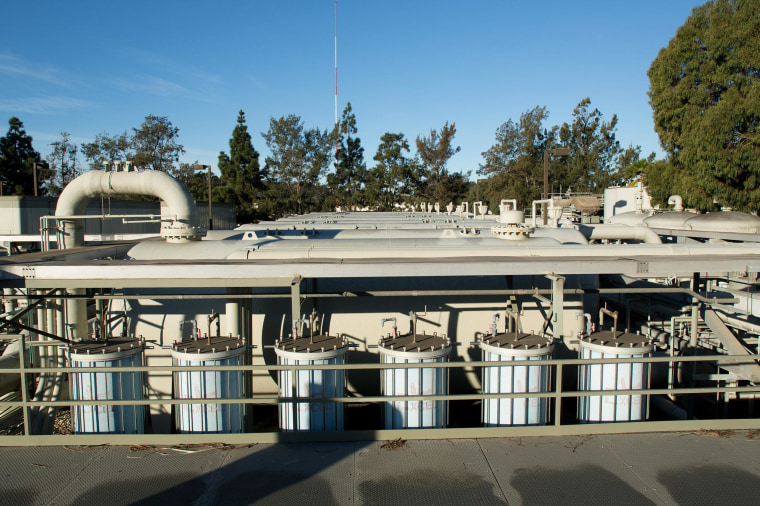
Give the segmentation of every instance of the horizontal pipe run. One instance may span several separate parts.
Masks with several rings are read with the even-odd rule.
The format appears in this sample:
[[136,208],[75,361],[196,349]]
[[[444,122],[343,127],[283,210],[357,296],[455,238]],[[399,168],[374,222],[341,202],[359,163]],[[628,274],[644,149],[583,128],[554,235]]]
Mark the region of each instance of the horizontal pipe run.
[[[301,293],[303,298],[333,298],[371,296],[376,297],[423,296],[448,296],[457,295],[468,296],[479,295],[488,296],[511,295],[526,295],[530,296],[552,294],[552,289],[496,289],[492,290],[412,290],[390,291],[370,291],[323,293]],[[291,293],[239,294],[125,294],[80,295],[67,293],[47,297],[57,299],[90,299],[97,300],[130,299],[179,300],[215,299],[246,299],[291,298]],[[736,303],[739,299],[727,297],[706,297],[687,288],[671,287],[661,288],[608,288],[564,289],[562,293],[571,295],[617,293],[626,294],[665,294],[670,293],[687,295],[707,304]],[[13,299],[26,299],[31,297],[24,295],[9,295],[2,298]],[[35,295],[36,299],[44,299],[48,296]]]

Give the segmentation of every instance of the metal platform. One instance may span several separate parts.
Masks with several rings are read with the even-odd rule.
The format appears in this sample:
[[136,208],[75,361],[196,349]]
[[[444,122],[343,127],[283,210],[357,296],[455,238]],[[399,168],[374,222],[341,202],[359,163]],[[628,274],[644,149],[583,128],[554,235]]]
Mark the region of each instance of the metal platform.
[[266,444],[235,446],[217,444],[184,446],[10,447],[0,449],[0,485],[4,504],[295,504],[377,505],[382,504],[563,504],[755,504],[760,486],[760,430],[556,437],[504,438],[424,441],[299,444]]

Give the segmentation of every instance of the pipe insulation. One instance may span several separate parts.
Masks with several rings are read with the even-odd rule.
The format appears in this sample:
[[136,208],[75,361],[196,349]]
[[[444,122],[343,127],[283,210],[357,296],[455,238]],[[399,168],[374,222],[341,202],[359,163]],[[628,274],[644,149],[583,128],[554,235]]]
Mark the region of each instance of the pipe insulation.
[[191,239],[198,239],[204,235],[204,230],[197,226],[196,208],[191,195],[181,183],[166,173],[152,170],[138,172],[90,171],[78,177],[67,185],[59,197],[55,213],[55,217],[61,217],[63,232],[63,249],[84,246],[84,220],[80,218],[64,218],[84,216],[86,206],[91,199],[119,195],[136,195],[157,197],[165,203],[169,211],[168,221],[162,221],[161,236],[170,241],[180,242]]

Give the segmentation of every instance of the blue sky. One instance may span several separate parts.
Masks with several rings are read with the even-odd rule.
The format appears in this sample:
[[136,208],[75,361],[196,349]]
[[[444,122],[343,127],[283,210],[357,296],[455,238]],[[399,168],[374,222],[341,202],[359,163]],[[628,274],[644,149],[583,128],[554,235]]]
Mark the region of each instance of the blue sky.
[[[63,130],[78,144],[90,141],[99,133],[117,134],[139,126],[147,114],[167,116],[179,130],[179,140],[187,151],[181,160],[216,165],[219,151],[226,150],[239,110],[244,110],[255,147],[264,157],[268,151],[260,134],[268,129],[269,119],[296,113],[308,127],[332,128],[334,120],[334,4],[333,0],[178,2],[146,1],[112,2],[74,2],[42,1],[12,2],[4,6],[0,46],[0,135],[6,135],[8,118],[18,116],[34,139],[34,147],[45,157]],[[403,132],[414,150],[414,139],[449,121],[457,125],[455,141],[462,149],[449,163],[449,170],[476,171],[500,124],[536,106],[547,106],[550,125],[571,121],[572,108],[587,95],[608,121],[615,114],[619,115],[617,137],[623,146],[641,145],[643,155],[660,150],[647,97],[649,65],[701,1],[682,0],[592,1],[400,1],[342,0],[338,2],[338,113],[351,101],[369,167],[383,132]]]

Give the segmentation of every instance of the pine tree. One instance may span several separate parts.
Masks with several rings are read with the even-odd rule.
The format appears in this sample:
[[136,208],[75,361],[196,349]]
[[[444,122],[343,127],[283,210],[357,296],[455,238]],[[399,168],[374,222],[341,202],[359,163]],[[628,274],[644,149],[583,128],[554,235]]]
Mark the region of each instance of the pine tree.
[[259,154],[253,146],[251,136],[248,132],[245,117],[245,113],[241,110],[238,115],[237,124],[234,128],[229,144],[230,149],[229,156],[224,152],[220,152],[218,160],[218,166],[221,173],[222,186],[218,192],[225,200],[230,201],[235,205],[238,218],[242,221],[250,221],[254,219],[255,202],[264,188],[263,174],[259,162]]
[[337,145],[336,168],[335,173],[328,175],[328,184],[339,206],[346,210],[363,207],[364,202],[363,195],[364,185],[366,181],[367,171],[360,138],[356,136],[358,132],[356,125],[356,119],[349,101],[343,112],[339,128]]
[[34,164],[38,163],[38,188],[45,174],[46,165],[41,160],[40,154],[32,146],[33,138],[25,132],[23,124],[17,117],[11,117],[8,122],[9,129],[6,135],[0,138],[0,182],[3,194],[28,195],[34,195]]

